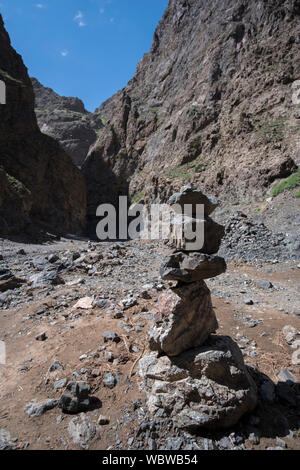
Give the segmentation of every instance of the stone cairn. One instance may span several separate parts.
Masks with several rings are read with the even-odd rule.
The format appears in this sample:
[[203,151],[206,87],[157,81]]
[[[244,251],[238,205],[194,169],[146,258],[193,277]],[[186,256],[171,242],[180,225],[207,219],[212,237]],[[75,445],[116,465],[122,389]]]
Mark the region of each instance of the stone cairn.
[[[204,280],[215,277],[225,272],[227,267],[224,259],[214,255],[218,252],[224,233],[224,228],[209,217],[219,205],[219,201],[205,195],[193,186],[189,185],[184,187],[170,198],[169,204],[183,207],[187,204],[193,204],[193,214],[190,223],[204,223],[204,245],[200,251],[187,251],[187,240],[183,237],[177,239],[176,229],[170,239],[176,243],[176,249],[162,264],[160,274],[164,280],[177,281],[177,285],[169,288],[159,297],[154,316],[154,322],[149,331],[149,340],[150,352],[141,359],[138,366],[139,374],[143,380],[142,387],[146,393],[149,412],[156,417],[171,417],[178,426],[189,431],[194,431],[202,427],[210,429],[225,428],[235,425],[244,414],[253,410],[257,403],[257,393],[256,386],[245,365],[242,354],[237,344],[230,337],[213,334],[218,330],[218,323],[212,305],[210,292]],[[204,204],[204,220],[194,219],[196,213],[194,209],[196,204]],[[173,226],[181,222],[184,215],[175,214]]]

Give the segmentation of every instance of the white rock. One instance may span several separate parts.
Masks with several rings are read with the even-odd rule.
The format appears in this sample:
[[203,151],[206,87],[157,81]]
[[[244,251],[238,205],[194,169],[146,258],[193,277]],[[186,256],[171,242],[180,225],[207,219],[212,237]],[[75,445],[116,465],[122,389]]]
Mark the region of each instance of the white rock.
[[85,297],[81,299],[73,306],[72,310],[81,309],[92,309],[93,307],[93,298],[91,297]]

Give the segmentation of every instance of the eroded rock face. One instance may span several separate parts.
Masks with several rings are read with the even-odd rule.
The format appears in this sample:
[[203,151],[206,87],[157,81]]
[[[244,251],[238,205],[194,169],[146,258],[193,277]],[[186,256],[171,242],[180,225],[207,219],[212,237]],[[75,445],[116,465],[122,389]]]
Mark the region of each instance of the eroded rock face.
[[43,86],[36,78],[31,78],[35,95],[35,108],[38,124],[42,132],[52,136],[59,141],[63,150],[69,155],[76,166],[81,167],[88,153],[90,147],[97,139],[98,135],[104,126],[100,115],[91,113],[86,110],[83,103],[80,99],[73,97],[62,97],[49,88]]
[[41,133],[37,125],[34,109],[34,96],[31,82],[22,59],[11,46],[9,37],[4,27],[3,21],[0,14],[0,80],[4,81],[6,86],[6,105],[0,105],[0,168],[0,225],[1,234],[17,233],[25,229],[30,222],[38,222],[49,228],[62,232],[82,232],[85,226],[86,204],[86,193],[84,180],[78,169],[74,166],[69,156],[61,150],[58,143],[50,137]]
[[169,289],[160,296],[157,305],[157,309],[154,316],[154,322],[149,331],[149,339],[150,349],[168,354],[170,356],[176,356],[186,350],[203,344],[210,334],[217,330],[218,325],[211,301],[210,291],[202,280],[197,282],[180,287]]
[[230,337],[222,336],[212,336],[206,343],[199,348],[189,350],[175,357],[161,356],[155,351],[143,357],[139,363],[139,374],[143,380],[143,388],[147,394],[148,406],[153,416],[163,414],[172,418],[180,427],[189,431],[195,431],[200,428],[215,429],[233,427],[244,414],[253,410],[257,403],[257,393],[256,386],[245,366],[242,354],[238,346]]
[[212,256],[196,252],[192,253],[176,252],[169,256],[164,262],[161,267],[160,272],[162,279],[166,280],[179,281],[189,283],[201,280],[209,279],[225,273],[227,268],[225,260],[223,258],[216,256]]
[[[300,77],[299,22],[299,6],[297,1],[263,1],[257,6],[256,0],[220,0],[216,1],[198,0],[171,0],[155,32],[151,49],[137,66],[136,74],[126,87],[102,105],[98,110],[106,119],[105,128],[91,149],[83,170],[89,187],[89,210],[93,215],[98,204],[128,192],[132,195],[143,193],[145,200],[166,202],[172,193],[179,190],[183,182],[189,180],[197,184],[204,190],[223,200],[239,201],[259,198],[277,178],[284,178],[296,170],[295,162],[299,160],[296,131],[298,111],[292,103],[292,83]],[[109,174],[110,184],[106,184],[103,177],[105,171]]]

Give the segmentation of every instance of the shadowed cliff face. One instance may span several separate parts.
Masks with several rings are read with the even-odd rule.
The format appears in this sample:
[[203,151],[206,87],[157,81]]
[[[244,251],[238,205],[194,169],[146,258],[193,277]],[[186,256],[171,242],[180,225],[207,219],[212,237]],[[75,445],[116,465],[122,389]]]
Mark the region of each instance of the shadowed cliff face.
[[63,232],[67,231],[80,232],[85,228],[86,197],[85,184],[81,174],[55,140],[41,133],[38,127],[34,111],[34,95],[32,85],[21,57],[11,46],[9,38],[0,15],[0,79],[6,83],[7,103],[0,107],[0,234],[11,233],[15,234],[24,229],[31,222],[40,222],[53,229]]
[[151,50],[138,65],[135,76],[124,89],[107,101],[97,110],[106,123],[96,142],[91,148],[83,167],[88,189],[88,213],[93,217],[98,203],[116,200],[117,196],[128,192],[137,199],[143,197],[147,200],[164,200],[185,181],[194,182],[207,191],[226,200],[252,199],[265,194],[276,179],[285,177],[295,171],[299,150],[298,146],[300,123],[299,108],[292,103],[292,83],[300,77],[300,35],[299,26],[300,0],[246,0],[171,0],[155,33]]
[[64,151],[71,157],[73,162],[79,167],[81,167],[86,157],[90,147],[97,139],[98,133],[102,131],[103,125],[100,115],[90,113],[85,110],[83,102],[80,99],[71,97],[62,97],[49,88],[44,87],[37,79],[32,78],[32,82],[35,95],[35,110],[39,127],[41,131],[57,139],[60,143]]

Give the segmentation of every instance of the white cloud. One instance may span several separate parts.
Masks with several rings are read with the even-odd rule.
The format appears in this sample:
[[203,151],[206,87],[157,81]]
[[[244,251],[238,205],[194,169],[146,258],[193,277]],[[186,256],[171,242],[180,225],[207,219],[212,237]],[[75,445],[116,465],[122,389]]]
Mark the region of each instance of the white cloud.
[[104,8],[100,8],[99,12],[101,13],[99,14],[104,14],[105,11]]
[[79,27],[83,27],[86,26],[86,22],[84,20],[84,16],[82,12],[80,11],[79,10],[73,19],[77,23]]
[[35,6],[37,7],[35,8],[43,9],[47,7],[45,5],[41,3],[37,3]]
[[83,15],[81,11],[77,11],[79,12],[75,15],[74,20],[75,21],[81,20],[83,17]]
[[64,57],[65,57],[70,53],[66,50],[62,50],[64,51],[61,51],[61,55]]

